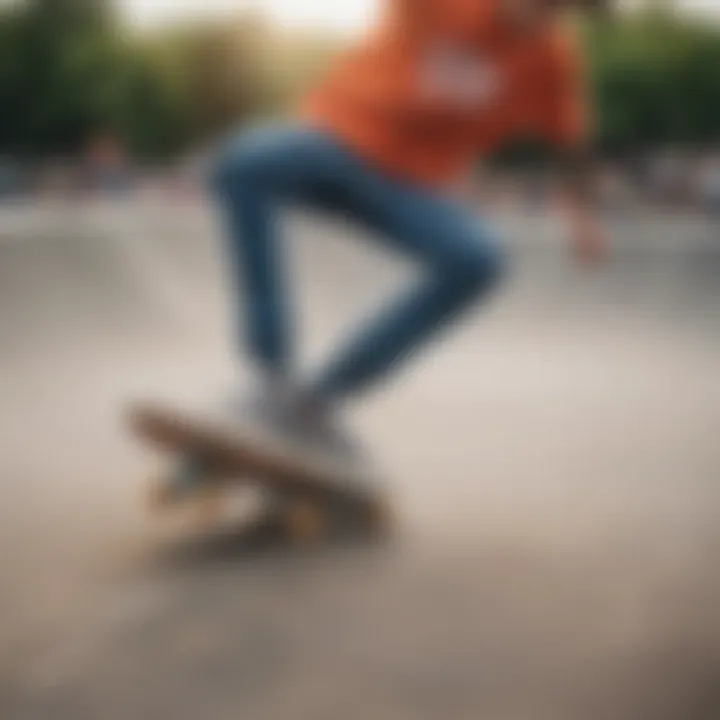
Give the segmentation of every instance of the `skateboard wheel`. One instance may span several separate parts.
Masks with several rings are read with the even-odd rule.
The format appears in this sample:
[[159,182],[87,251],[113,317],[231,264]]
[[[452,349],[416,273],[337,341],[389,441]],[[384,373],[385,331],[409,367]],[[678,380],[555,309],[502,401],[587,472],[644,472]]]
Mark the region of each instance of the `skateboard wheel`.
[[220,488],[215,487],[205,489],[193,500],[197,510],[197,518],[198,524],[202,527],[215,523],[219,519],[222,512],[223,498],[223,494]]
[[163,477],[152,481],[147,496],[147,504],[149,509],[154,512],[164,511],[171,507],[176,501],[173,485],[168,479]]
[[367,509],[366,520],[368,526],[368,530],[373,534],[378,535],[384,535],[389,533],[394,523],[394,515],[389,502],[385,499],[378,498],[371,503]]
[[147,497],[147,503],[150,510],[154,512],[163,512],[176,508],[185,507],[196,509],[199,521],[205,523],[214,520],[220,512],[222,500],[222,488],[208,482],[212,478],[199,476],[195,480],[197,487],[185,487],[178,482],[178,476],[173,472],[163,474],[151,481]]
[[303,544],[308,544],[318,541],[326,534],[328,526],[328,519],[321,505],[315,502],[304,500],[295,500],[289,502],[283,510],[282,520],[284,529],[293,541]]

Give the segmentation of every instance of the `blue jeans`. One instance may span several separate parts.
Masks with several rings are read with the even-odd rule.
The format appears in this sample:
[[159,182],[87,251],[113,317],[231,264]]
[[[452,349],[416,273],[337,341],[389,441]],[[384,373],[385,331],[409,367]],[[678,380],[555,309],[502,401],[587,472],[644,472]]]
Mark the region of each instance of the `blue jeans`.
[[473,214],[442,195],[395,178],[370,165],[329,133],[299,125],[275,129],[254,130],[234,138],[221,154],[213,170],[213,187],[226,214],[234,267],[246,310],[247,346],[252,357],[266,372],[291,373],[295,359],[292,304],[287,292],[281,242],[277,228],[278,208],[288,203],[340,213],[366,227],[389,248],[420,260],[426,270],[420,284],[345,342],[311,381],[311,388],[324,396],[337,399],[360,391],[398,365],[466,307],[488,293],[502,273],[502,256],[491,232]]

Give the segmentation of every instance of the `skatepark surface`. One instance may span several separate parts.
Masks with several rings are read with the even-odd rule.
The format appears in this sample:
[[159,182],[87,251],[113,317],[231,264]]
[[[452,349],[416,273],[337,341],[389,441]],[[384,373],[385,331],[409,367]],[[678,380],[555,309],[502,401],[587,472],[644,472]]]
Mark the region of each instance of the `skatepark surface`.
[[[360,402],[353,420],[382,463],[397,506],[397,532],[389,544],[292,548],[270,533],[251,533],[231,521],[205,534],[180,518],[161,520],[146,513],[142,499],[157,458],[127,435],[121,421],[125,402],[147,393],[212,398],[249,377],[233,359],[229,297],[215,223],[208,210],[128,200],[79,206],[52,204],[0,208],[0,716],[3,720],[128,718],[359,719],[578,720],[716,720],[720,715],[720,373],[720,229],[703,221],[662,215],[612,221],[613,258],[596,272],[574,268],[562,251],[553,222],[543,218],[499,218],[514,262],[507,286],[489,307],[473,313],[402,376]],[[311,367],[356,319],[386,301],[415,270],[366,243],[342,223],[295,216],[286,218],[306,367]]]

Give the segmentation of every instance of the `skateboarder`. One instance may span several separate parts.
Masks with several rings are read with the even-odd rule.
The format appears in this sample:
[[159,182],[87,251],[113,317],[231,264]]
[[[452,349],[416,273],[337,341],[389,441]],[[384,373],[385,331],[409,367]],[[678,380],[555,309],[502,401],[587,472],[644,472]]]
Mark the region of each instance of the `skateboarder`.
[[[256,366],[259,391],[230,408],[227,421],[260,427],[276,445],[304,443],[345,463],[355,459],[353,439],[339,428],[336,410],[343,401],[367,389],[423,347],[464,310],[488,296],[503,276],[505,262],[490,225],[451,197],[452,182],[479,157],[520,136],[536,136],[556,146],[566,166],[566,206],[572,245],[580,259],[592,261],[602,254],[603,235],[593,213],[588,111],[582,65],[564,12],[589,4],[580,0],[390,0],[383,22],[333,68],[326,79],[306,98],[296,118],[284,126],[250,131],[233,139],[221,152],[213,169],[212,186],[226,217],[234,271],[245,309],[246,343],[242,346]],[[389,249],[419,259],[425,271],[417,286],[352,335],[310,378],[297,378],[292,303],[285,285],[282,242],[277,223],[279,209],[289,203],[338,212],[372,231]]]

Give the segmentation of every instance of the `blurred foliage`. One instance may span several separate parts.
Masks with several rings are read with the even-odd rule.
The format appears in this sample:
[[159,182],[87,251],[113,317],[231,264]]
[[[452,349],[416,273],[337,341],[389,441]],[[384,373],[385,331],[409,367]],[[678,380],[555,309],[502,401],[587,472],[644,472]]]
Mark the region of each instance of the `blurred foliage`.
[[113,20],[108,6],[97,0],[33,0],[10,5],[0,16],[0,145],[3,152],[44,153],[72,145],[112,110],[112,88],[107,85],[107,78],[114,75],[120,62],[120,49],[111,38]]
[[648,148],[663,145],[699,146],[720,141],[720,43],[720,29],[715,25],[681,20],[661,5],[658,9],[626,16],[621,20],[601,19],[585,29],[599,119],[599,134],[604,146],[613,151]]
[[116,134],[138,157],[163,158],[188,149],[269,106],[274,84],[266,69],[267,28],[257,20],[249,17],[234,23],[197,23],[171,27],[152,33],[131,33],[120,25],[108,0],[25,0],[0,9],[0,153],[24,157],[77,154],[94,135]]
[[[166,27],[147,33],[124,28],[112,11],[112,0],[23,0],[0,7],[0,153],[29,157],[77,153],[94,134],[111,131],[121,137],[133,152],[143,158],[165,158],[194,147],[259,114],[274,113],[291,103],[323,69],[337,49],[336,39],[319,33],[281,33],[255,17],[243,17],[234,22],[208,22]],[[680,19],[663,10],[601,17],[584,26],[598,108],[600,138],[607,151],[618,152],[667,145],[701,145],[720,141],[720,28]]]

